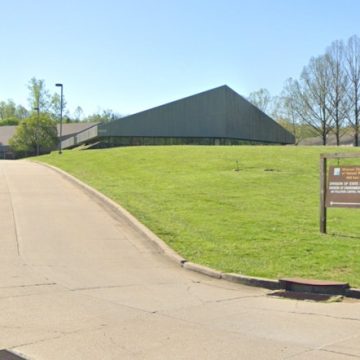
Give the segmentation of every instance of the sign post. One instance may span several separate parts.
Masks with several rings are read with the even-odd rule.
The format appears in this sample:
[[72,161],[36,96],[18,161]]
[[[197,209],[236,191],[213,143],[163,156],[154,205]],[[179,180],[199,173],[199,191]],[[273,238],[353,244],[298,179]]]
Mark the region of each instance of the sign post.
[[330,166],[328,180],[327,177],[327,159],[360,158],[360,153],[355,153],[339,154],[321,154],[320,157],[320,233],[326,233],[327,229],[327,207],[334,207],[360,208],[360,166],[350,165],[352,166]]
[[326,180],[327,174],[327,158],[325,157],[321,157],[320,160],[320,232],[322,233],[326,233],[327,229],[327,209],[325,205],[326,194],[327,178]]

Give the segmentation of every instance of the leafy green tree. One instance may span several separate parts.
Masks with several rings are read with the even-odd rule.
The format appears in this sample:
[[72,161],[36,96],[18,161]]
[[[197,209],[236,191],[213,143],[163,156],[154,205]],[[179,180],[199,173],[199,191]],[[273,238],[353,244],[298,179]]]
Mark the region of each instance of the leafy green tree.
[[20,120],[22,120],[28,117],[29,117],[29,112],[26,108],[21,105],[17,105],[16,110],[16,118]]
[[107,123],[118,119],[122,117],[121,115],[109,109],[107,110],[103,110],[102,113],[96,113],[89,116],[84,119],[84,121],[89,122],[94,122]]
[[[60,94],[56,93],[54,93],[51,98],[50,103],[50,108],[53,118],[58,122],[60,121],[61,105],[61,98]],[[67,105],[64,94],[63,96],[63,118],[68,117],[69,117],[68,111],[66,109],[66,105]]]
[[15,126],[19,124],[20,120],[16,118],[12,117],[11,118],[7,118],[3,120],[0,120],[0,126]]
[[20,122],[19,121],[24,119],[24,118],[28,117],[29,113],[28,113],[27,109],[20,105],[16,105],[13,100],[8,100],[6,101],[1,101],[0,104],[0,126],[3,125],[16,125]]
[[18,126],[14,135],[9,142],[12,149],[17,152],[31,152],[36,153],[38,149],[43,149],[50,150],[58,143],[58,139],[56,123],[48,115],[43,113],[38,117],[36,113],[21,122],[19,126]]
[[39,108],[41,112],[44,112],[48,110],[50,105],[50,95],[47,89],[46,88],[45,81],[43,80],[39,80],[34,77],[29,81],[28,85],[29,95],[28,99],[31,109],[38,108]]
[[0,119],[3,120],[10,118],[16,117],[16,104],[11,100],[7,100],[9,101],[1,101],[0,104]]

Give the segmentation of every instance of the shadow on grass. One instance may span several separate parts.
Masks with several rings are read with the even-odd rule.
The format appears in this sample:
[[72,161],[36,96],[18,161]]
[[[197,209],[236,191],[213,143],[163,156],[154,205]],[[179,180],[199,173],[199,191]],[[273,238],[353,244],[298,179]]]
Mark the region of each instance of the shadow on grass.
[[357,236],[344,234],[338,233],[328,233],[329,236],[334,237],[339,237],[351,239],[360,239],[360,235]]

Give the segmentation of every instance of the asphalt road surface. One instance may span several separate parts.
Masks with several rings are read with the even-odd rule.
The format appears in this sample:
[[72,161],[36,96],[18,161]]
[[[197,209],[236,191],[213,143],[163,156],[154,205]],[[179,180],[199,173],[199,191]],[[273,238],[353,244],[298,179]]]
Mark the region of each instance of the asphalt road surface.
[[0,161],[0,349],[8,349],[28,359],[40,360],[77,359],[237,359],[315,359],[320,360],[360,358],[360,303],[356,301],[329,304],[280,299],[269,296],[269,290],[248,287],[206,277],[181,268],[169,260],[141,235],[124,221],[115,218],[81,190],[51,169],[28,161]]

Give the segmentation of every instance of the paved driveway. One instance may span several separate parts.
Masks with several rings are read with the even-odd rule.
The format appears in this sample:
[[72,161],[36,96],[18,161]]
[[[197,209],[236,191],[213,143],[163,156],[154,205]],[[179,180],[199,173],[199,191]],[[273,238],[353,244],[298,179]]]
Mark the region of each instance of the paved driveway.
[[29,359],[88,359],[299,359],[343,359],[360,358],[360,302],[325,304],[270,298],[267,290],[242,286],[210,278],[182,269],[170,261],[124,221],[117,220],[80,190],[51,169],[26,161],[0,161],[0,349],[10,349]]

